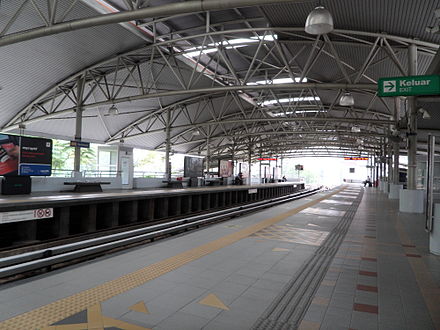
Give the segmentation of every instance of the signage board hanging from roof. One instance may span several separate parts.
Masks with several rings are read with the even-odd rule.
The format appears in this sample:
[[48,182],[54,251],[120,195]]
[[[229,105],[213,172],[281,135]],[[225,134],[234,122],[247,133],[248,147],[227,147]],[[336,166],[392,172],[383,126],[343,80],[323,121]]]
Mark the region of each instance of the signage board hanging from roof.
[[440,75],[425,75],[423,76],[415,76],[399,77],[383,78],[379,79],[378,86],[378,94],[382,97],[405,96],[430,95],[440,95]]

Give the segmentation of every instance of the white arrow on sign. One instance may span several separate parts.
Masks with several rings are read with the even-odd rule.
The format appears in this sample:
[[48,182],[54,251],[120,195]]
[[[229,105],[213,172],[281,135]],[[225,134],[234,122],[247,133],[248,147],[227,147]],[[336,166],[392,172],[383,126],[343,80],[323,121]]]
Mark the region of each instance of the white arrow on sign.
[[384,81],[383,84],[384,89],[384,93],[389,93],[396,92],[397,90],[397,82],[395,81]]

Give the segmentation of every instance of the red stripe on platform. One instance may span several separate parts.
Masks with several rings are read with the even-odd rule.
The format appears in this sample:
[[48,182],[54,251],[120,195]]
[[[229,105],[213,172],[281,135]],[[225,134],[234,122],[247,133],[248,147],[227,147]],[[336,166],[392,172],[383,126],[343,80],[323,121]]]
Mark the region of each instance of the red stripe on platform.
[[372,261],[376,262],[378,260],[376,258],[364,257],[363,257],[360,259],[367,261]]
[[378,288],[376,286],[360,285],[361,284],[357,285],[357,290],[364,291],[372,292],[376,292],[376,293],[378,292]]
[[378,306],[363,304],[361,304],[355,303],[353,307],[354,310],[356,311],[370,313],[374,314],[378,314]]
[[360,270],[362,271],[359,271],[359,275],[369,276],[373,277],[377,277],[377,272],[364,271]]

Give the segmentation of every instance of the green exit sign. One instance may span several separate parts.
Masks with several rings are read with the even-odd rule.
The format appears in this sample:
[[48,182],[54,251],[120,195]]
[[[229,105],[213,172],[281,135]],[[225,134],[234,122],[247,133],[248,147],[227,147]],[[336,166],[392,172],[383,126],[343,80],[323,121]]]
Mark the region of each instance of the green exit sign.
[[424,76],[415,76],[401,77],[383,78],[379,79],[378,86],[378,93],[381,97],[404,96],[431,95],[440,95],[440,76],[436,75],[426,75]]

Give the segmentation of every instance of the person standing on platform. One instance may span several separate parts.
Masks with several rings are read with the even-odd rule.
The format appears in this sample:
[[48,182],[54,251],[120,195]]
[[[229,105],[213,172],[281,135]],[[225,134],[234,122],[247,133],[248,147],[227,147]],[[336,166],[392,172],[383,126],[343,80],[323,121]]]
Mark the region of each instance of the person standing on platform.
[[239,172],[237,176],[236,176],[234,181],[235,185],[243,185],[243,175],[240,171],[240,174]]
[[367,179],[362,183],[364,183],[364,187],[368,184],[369,187],[373,186],[372,185],[371,180],[369,176],[367,176]]

